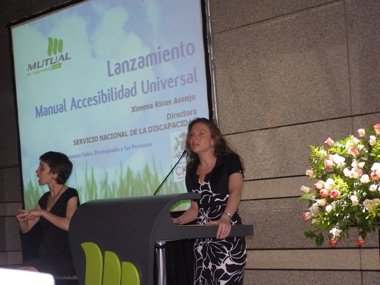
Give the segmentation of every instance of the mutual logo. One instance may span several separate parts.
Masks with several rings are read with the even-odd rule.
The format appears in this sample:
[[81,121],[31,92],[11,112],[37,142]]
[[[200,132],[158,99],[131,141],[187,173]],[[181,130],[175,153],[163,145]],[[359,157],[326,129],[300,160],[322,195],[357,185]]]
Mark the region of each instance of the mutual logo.
[[51,54],[57,55],[57,53],[62,53],[63,49],[63,41],[64,40],[60,39],[49,37],[48,40],[48,48],[47,53],[49,57],[53,55]]
[[38,61],[28,64],[27,69],[27,76],[37,75],[43,72],[49,71],[61,68],[63,63],[64,62],[71,59],[68,53],[63,51],[63,40],[58,38],[49,37],[47,40],[47,52],[48,58],[42,59]]

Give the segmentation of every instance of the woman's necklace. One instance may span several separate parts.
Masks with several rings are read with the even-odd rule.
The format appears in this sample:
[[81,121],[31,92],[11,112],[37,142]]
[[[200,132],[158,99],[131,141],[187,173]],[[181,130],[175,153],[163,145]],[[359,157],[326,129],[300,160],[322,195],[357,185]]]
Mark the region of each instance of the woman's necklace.
[[55,198],[57,198],[61,192],[65,185],[63,185],[59,192],[56,194],[54,200],[52,197],[50,192],[50,194],[49,198],[50,198],[52,204],[56,203],[55,202]]

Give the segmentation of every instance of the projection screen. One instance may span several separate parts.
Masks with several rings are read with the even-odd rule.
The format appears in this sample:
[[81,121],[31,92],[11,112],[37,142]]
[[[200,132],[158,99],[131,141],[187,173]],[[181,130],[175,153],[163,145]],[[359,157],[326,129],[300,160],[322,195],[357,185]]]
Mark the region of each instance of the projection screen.
[[[34,208],[40,196],[49,189],[39,186],[35,171],[38,167],[40,155],[48,151],[58,151],[67,154],[73,163],[73,173],[66,184],[78,190],[81,202],[96,199],[152,195],[183,154],[187,127],[190,120],[196,117],[209,117],[210,86],[205,45],[203,7],[201,1],[189,0],[89,0],[24,21],[17,21],[10,25],[13,58],[25,208]],[[166,194],[186,192],[184,184],[185,158],[182,158],[157,194]]]

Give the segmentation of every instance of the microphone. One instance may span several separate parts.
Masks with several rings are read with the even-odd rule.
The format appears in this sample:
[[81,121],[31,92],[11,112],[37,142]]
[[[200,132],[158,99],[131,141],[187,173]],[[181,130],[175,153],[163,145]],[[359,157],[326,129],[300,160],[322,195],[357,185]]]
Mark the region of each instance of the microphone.
[[173,167],[169,172],[165,178],[156,190],[153,195],[154,196],[158,193],[160,189],[169,176],[174,170],[175,168],[181,160],[187,153],[187,150],[184,150],[182,154],[176,163]]

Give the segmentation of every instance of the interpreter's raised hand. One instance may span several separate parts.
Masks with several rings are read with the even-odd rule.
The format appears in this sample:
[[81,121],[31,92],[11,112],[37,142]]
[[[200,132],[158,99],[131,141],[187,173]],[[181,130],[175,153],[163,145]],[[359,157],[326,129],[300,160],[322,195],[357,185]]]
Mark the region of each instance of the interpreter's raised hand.
[[228,216],[223,215],[219,220],[207,223],[205,224],[208,225],[217,225],[218,227],[217,233],[216,235],[216,239],[225,239],[230,233],[231,229],[231,225],[230,220]]
[[29,220],[34,220],[35,218],[36,217],[32,215],[30,210],[20,210],[19,208],[18,212],[20,213],[16,216],[16,219],[20,222],[27,222]]

